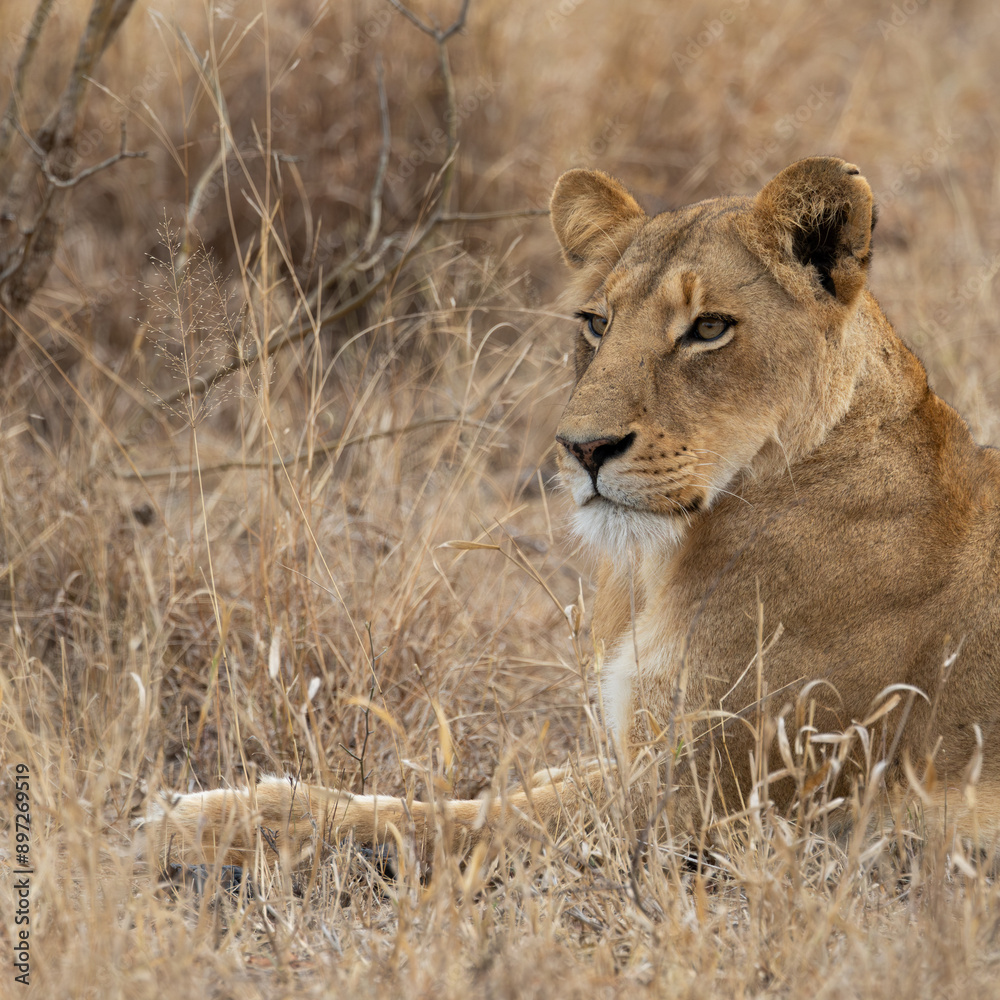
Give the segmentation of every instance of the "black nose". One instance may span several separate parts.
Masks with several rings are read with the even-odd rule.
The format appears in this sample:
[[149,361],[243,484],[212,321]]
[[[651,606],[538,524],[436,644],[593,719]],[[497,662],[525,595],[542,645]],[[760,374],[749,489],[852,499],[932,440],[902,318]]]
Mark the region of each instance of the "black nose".
[[557,435],[557,441],[571,453],[596,483],[597,474],[604,463],[612,458],[625,453],[631,445],[635,438],[635,434],[631,433],[623,437],[617,438],[599,438],[581,442],[574,442]]

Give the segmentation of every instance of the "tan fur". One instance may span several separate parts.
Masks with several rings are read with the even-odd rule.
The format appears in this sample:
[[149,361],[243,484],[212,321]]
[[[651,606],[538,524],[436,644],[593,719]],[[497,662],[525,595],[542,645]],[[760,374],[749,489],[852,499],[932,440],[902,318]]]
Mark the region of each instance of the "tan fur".
[[[596,646],[605,650],[601,681],[605,715],[626,771],[635,776],[645,761],[673,760],[671,814],[679,825],[740,808],[754,782],[750,756],[760,754],[761,719],[793,718],[792,708],[807,685],[812,723],[817,730],[843,730],[871,715],[891,685],[912,685],[927,696],[904,699],[874,725],[873,737],[889,750],[887,784],[900,788],[907,761],[921,771],[932,758],[936,787],[922,796],[929,811],[943,814],[946,798],[962,831],[991,838],[1000,819],[1000,754],[994,749],[1000,708],[1000,458],[976,445],[960,416],[929,390],[924,369],[895,333],[865,285],[871,250],[872,196],[857,168],[833,158],[813,158],[789,166],[753,198],[719,198],[649,219],[619,183],[601,173],[574,169],[559,180],[552,199],[552,222],[567,262],[577,273],[579,309],[608,323],[599,339],[582,322],[576,354],[577,381],[558,428],[562,477],[578,508],[577,530],[602,555],[593,627]],[[532,816],[553,828],[581,794],[600,804],[609,794],[608,774],[596,765],[575,779],[561,776],[494,803],[453,802],[442,806],[368,798],[270,780],[253,790],[179,797],[147,824],[161,857],[243,857],[264,825],[298,857],[317,832],[329,842],[350,829],[363,841],[410,829],[425,846],[442,830],[456,849],[487,840],[500,828],[522,838],[537,835]],[[702,341],[692,333],[705,316],[734,321],[718,341]],[[796,784],[787,778],[768,787],[778,804],[791,800]],[[638,823],[650,795],[632,796]],[[760,636],[777,637],[757,664]],[[979,771],[974,797],[967,780],[973,758]],[[714,763],[712,795],[698,781]],[[861,771],[844,768],[844,789]]]
[[418,857],[430,858],[436,845],[459,855],[481,844],[488,847],[510,840],[523,845],[557,831],[565,818],[572,818],[581,797],[599,805],[608,799],[610,778],[607,768],[595,763],[581,772],[546,771],[535,776],[528,786],[503,797],[430,803],[385,796],[361,795],[278,777],[266,777],[251,789],[221,789],[168,797],[152,806],[143,822],[147,856],[163,867],[171,863],[251,865],[258,850],[277,855],[294,868],[303,865],[318,851],[334,846],[349,836],[358,844],[388,843],[403,847],[411,837]]
[[[580,533],[602,552],[601,588],[592,631],[613,653],[606,667],[605,698],[624,722],[617,733],[625,759],[634,759],[653,732],[721,708],[752,720],[760,707],[765,717],[783,714],[808,682],[820,678],[830,686],[811,689],[819,729],[842,730],[872,713],[884,688],[903,683],[920,689],[889,763],[888,782],[899,782],[907,757],[921,770],[929,754],[954,806],[963,800],[964,774],[976,747],[974,725],[981,727],[985,745],[977,796],[983,815],[1000,816],[1000,755],[994,751],[1000,691],[1000,461],[995,451],[976,447],[962,418],[929,390],[925,373],[865,288],[872,224],[872,192],[855,167],[833,158],[816,158],[791,165],[752,199],[716,199],[636,224],[631,210],[624,211],[636,237],[609,268],[566,251],[567,262],[578,269],[582,310],[611,320],[599,341],[581,331],[577,357],[577,382],[559,427],[563,478],[581,509]],[[752,783],[749,761],[757,737],[744,722],[688,724],[685,744],[702,764],[716,757],[717,805],[739,806]],[[556,186],[553,202],[585,203],[602,230],[613,231],[619,185],[603,175],[575,170]],[[719,346],[692,341],[689,332],[698,315],[722,314],[737,321]],[[595,482],[580,460],[594,440],[629,442],[600,465]],[[762,607],[765,637],[783,629],[756,677],[757,619]],[[693,788],[679,788],[675,804],[681,819],[699,808]],[[574,238],[559,223],[573,214],[563,205],[553,220],[563,246]],[[882,720],[891,747],[902,713],[901,707]],[[779,803],[795,790],[788,780],[769,789]],[[637,604],[636,651],[626,607]],[[661,519],[676,522],[673,534],[655,530]]]

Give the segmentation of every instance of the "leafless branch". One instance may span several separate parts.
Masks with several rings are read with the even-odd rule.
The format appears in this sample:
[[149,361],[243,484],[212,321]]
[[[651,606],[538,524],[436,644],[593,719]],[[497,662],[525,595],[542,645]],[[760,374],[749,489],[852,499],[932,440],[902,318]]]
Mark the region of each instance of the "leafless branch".
[[459,16],[448,29],[445,30],[440,39],[442,42],[446,41],[453,35],[464,28],[470,0],[463,0],[462,7]]
[[19,107],[26,74],[37,48],[42,29],[50,14],[55,0],[40,0],[36,8],[15,69],[13,86],[3,118],[0,122],[0,165],[5,162],[9,154],[10,143],[13,135],[13,128],[19,117]]
[[[47,276],[59,242],[64,204],[69,189],[122,159],[143,155],[126,151],[123,125],[121,150],[108,160],[73,175],[76,158],[74,143],[86,88],[100,59],[136,0],[94,0],[62,96],[46,121],[31,137],[20,121],[19,110],[25,74],[37,50],[39,36],[53,6],[53,0],[39,0],[15,73],[15,83],[0,128],[0,220],[6,227],[0,235],[0,357],[0,364],[10,354],[16,341],[16,325],[10,319],[24,309]],[[8,164],[14,130],[24,135],[30,152],[16,166]]]
[[38,133],[38,144],[49,153],[60,152],[70,153],[72,140],[76,132],[79,114],[87,84],[104,52],[134,4],[136,0],[94,0],[87,25],[82,35],[70,76],[55,113]]
[[426,24],[414,13],[397,0],[389,0],[394,7],[417,27],[422,31],[435,39],[437,35],[436,29],[431,26]]
[[95,174],[108,168],[123,159],[136,158],[145,158],[148,154],[144,151],[127,151],[126,123],[123,118],[121,125],[121,142],[120,149],[117,153],[101,162],[83,170],[77,174],[64,180],[53,175],[45,163],[42,164],[42,172],[48,182],[58,188],[68,188],[73,187]]
[[418,16],[398,0],[390,0],[391,5],[422,31],[427,34],[440,44],[446,41],[465,26],[466,18],[470,0],[464,0],[459,14],[455,21],[446,29],[442,30],[424,23]]
[[442,184],[441,204],[446,210],[450,205],[450,200],[455,171],[458,130],[457,100],[453,76],[450,67],[450,63],[445,36],[438,40],[440,68],[446,91],[446,109],[445,121],[447,133],[446,164]]

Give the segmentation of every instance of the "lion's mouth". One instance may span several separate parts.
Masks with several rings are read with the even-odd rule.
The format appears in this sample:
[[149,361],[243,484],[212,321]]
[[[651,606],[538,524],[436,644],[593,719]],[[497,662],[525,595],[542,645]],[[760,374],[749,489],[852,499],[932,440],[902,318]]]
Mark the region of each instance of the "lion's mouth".
[[695,514],[703,509],[704,499],[700,494],[696,493],[684,502],[679,497],[660,497],[670,501],[671,506],[665,509],[653,505],[610,497],[603,493],[595,487],[594,492],[577,504],[581,508],[586,508],[595,503],[602,503],[621,510],[670,518]]

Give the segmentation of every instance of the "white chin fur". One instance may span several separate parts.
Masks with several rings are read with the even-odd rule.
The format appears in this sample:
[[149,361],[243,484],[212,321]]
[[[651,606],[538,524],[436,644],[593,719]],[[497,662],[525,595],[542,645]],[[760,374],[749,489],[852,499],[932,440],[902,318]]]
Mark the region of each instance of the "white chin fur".
[[674,550],[683,539],[687,527],[681,518],[635,510],[617,505],[599,497],[576,509],[573,515],[573,527],[581,540],[597,549],[611,554],[620,553],[630,548],[636,548],[641,552],[656,552],[660,554]]

